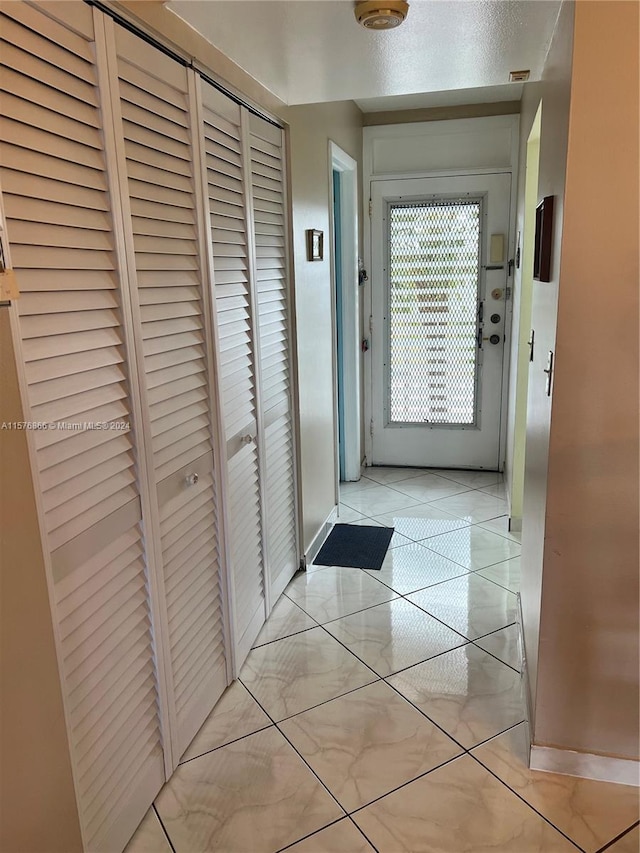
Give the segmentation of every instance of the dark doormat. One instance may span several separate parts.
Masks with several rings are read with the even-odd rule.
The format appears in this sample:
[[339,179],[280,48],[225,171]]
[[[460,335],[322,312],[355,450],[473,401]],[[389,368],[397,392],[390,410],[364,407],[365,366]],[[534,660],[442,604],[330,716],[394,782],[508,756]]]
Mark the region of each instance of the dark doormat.
[[314,561],[318,565],[326,565],[380,570],[395,528],[359,525],[336,524],[324,543]]

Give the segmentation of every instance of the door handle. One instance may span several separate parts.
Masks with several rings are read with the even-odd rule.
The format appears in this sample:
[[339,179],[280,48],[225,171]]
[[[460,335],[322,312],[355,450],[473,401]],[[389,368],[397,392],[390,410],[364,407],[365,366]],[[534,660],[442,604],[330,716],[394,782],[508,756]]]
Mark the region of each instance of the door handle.
[[551,395],[552,380],[554,369],[554,353],[551,351],[549,351],[548,356],[547,367],[542,370],[546,375],[546,394],[549,398]]
[[478,349],[481,350],[483,349],[482,343],[483,339],[483,330],[482,328],[478,328],[476,339],[477,341]]
[[187,485],[191,485],[189,486],[196,485],[199,481],[199,477],[198,473],[192,473],[186,477],[186,481]]
[[240,440],[243,445],[248,445],[254,442],[254,438],[255,437],[250,434],[245,434],[247,435],[242,436]]

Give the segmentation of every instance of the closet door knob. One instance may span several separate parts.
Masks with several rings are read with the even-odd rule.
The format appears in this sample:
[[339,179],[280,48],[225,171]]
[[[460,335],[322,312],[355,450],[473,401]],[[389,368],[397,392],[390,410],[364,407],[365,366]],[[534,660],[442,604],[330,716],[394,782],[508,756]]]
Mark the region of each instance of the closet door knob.
[[241,443],[247,445],[253,443],[254,439],[254,437],[250,434],[245,434],[241,439]]
[[196,485],[199,481],[199,477],[198,473],[189,474],[186,478],[187,485]]

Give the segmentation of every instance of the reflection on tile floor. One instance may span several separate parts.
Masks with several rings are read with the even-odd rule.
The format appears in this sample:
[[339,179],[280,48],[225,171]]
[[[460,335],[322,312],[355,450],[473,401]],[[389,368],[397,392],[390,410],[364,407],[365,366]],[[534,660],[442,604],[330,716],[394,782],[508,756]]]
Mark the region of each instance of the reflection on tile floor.
[[322,566],[295,577],[274,608],[240,674],[209,716],[127,848],[128,853],[276,853],[284,848],[294,853],[566,853],[570,851],[621,853],[638,853],[638,789],[530,771],[526,762],[527,735],[520,677],[521,664],[515,593],[519,590],[519,533],[509,532],[500,474],[377,467],[359,482],[344,488],[340,522],[392,526],[397,532],[380,572]]

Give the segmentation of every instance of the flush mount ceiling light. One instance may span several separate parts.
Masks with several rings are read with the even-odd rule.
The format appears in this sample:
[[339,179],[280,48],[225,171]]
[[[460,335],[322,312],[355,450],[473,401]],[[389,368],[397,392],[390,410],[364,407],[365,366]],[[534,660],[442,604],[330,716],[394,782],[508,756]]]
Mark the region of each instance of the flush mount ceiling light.
[[408,14],[409,4],[404,0],[365,0],[356,3],[355,14],[358,23],[368,29],[379,30],[395,28],[402,24]]

